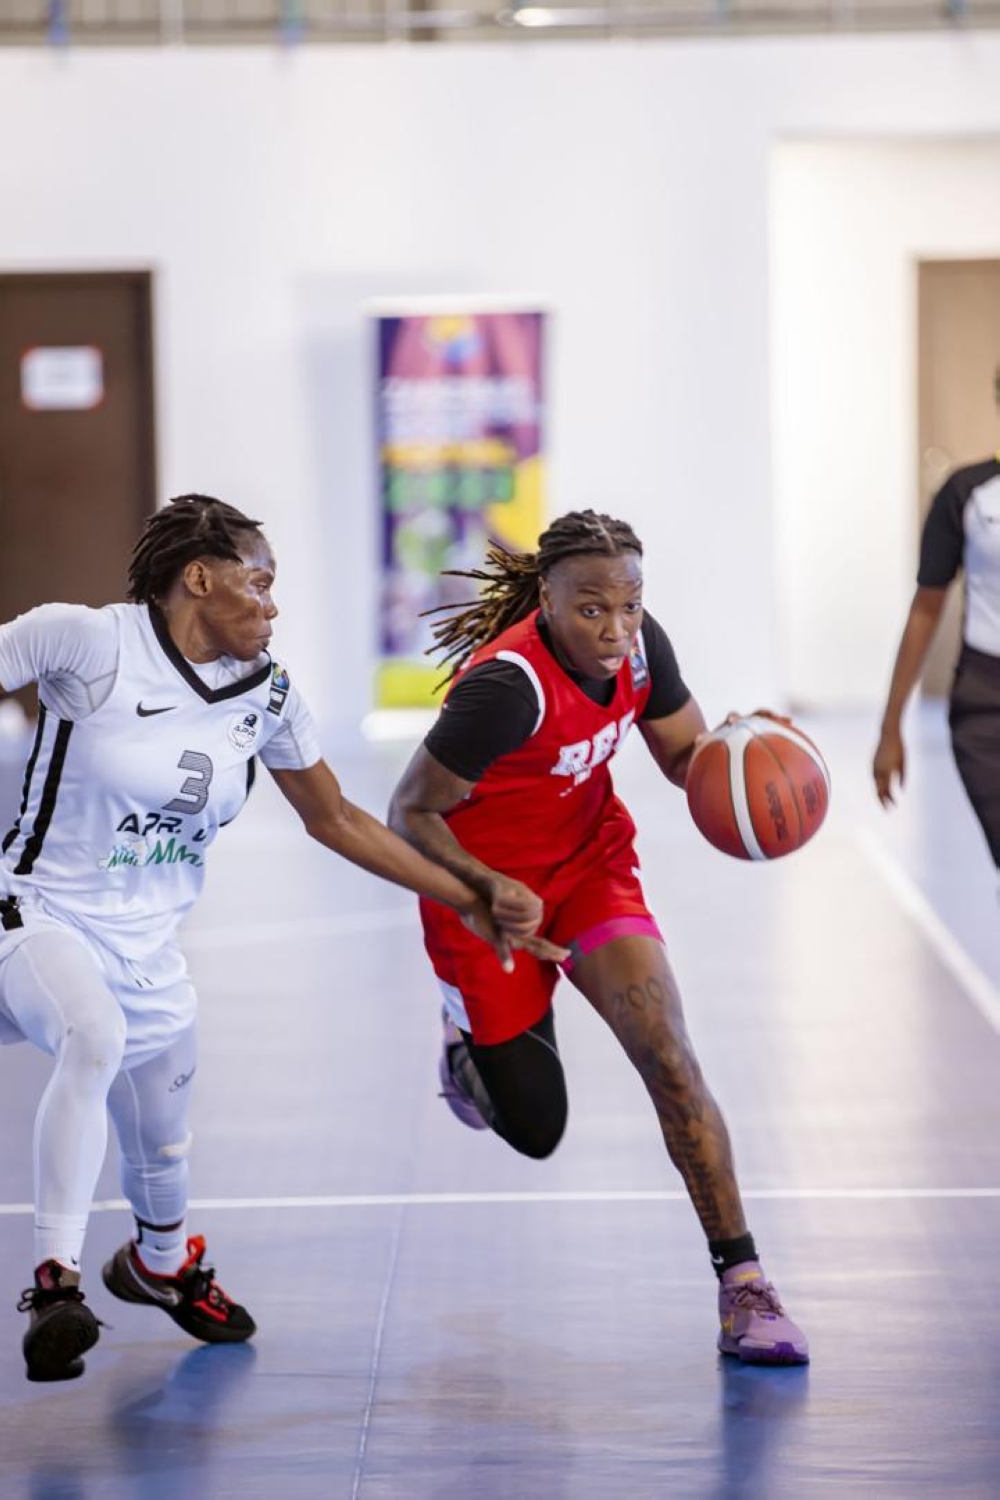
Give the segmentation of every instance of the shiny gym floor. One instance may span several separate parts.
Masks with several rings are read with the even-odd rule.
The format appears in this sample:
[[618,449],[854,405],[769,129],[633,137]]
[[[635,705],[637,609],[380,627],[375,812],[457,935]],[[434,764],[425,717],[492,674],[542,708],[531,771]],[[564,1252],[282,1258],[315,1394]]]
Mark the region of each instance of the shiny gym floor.
[[[411,900],[310,845],[269,783],[215,848],[206,894],[185,936],[202,1003],[202,1051],[195,1118],[193,1231],[204,1232],[222,1284],[253,1310],[260,1332],[247,1347],[200,1348],[157,1311],[114,1303],[99,1282],[101,1260],[130,1233],[110,1150],[85,1251],[85,1287],[106,1328],[81,1381],[51,1388],[24,1381],[16,1298],[31,1272],[31,1127],[47,1061],[24,1045],[0,1051],[0,1492],[4,1500],[217,1500],[378,1500],[663,1500],[810,1500],[814,1496],[1000,1496],[1000,1312],[990,1269],[1000,1229],[1000,963],[996,878],[951,764],[940,709],[924,707],[912,722],[912,780],[900,810],[883,816],[868,785],[873,720],[843,715],[801,720],[828,753],[835,806],[810,848],[772,867],[740,865],[706,846],[636,740],[619,760],[618,783],[638,819],[647,890],[666,933],[702,1062],[730,1123],[751,1226],[769,1272],[813,1343],[810,1368],[751,1370],[717,1356],[714,1279],[693,1213],[667,1160],[642,1087],[586,1003],[564,984],[557,995],[557,1026],[571,1089],[571,1122],[561,1150],[544,1164],[520,1159],[494,1137],[463,1130],[436,1096],[437,1000]],[[381,813],[406,747],[384,744],[333,758],[348,795]],[[5,814],[21,778],[10,746],[0,776]]]

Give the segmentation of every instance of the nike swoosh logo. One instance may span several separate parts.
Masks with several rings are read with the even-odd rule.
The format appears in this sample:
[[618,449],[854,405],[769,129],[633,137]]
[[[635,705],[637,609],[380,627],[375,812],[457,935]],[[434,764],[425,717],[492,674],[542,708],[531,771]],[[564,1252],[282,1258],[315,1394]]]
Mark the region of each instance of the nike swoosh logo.
[[146,709],[140,701],[136,708],[137,715],[141,717],[147,717],[175,710],[176,705],[171,705],[163,707],[147,708]]

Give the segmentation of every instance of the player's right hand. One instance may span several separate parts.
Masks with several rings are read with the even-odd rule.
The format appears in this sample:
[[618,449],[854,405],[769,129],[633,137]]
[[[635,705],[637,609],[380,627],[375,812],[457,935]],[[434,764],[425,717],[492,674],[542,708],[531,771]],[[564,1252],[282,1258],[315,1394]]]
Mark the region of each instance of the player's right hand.
[[883,807],[895,806],[895,782],[901,790],[905,779],[905,749],[901,734],[897,731],[883,729],[873,760],[873,774],[878,798]]
[[512,941],[512,947],[521,949],[537,959],[561,964],[570,957],[570,950],[553,943],[545,938],[535,936],[519,941]]

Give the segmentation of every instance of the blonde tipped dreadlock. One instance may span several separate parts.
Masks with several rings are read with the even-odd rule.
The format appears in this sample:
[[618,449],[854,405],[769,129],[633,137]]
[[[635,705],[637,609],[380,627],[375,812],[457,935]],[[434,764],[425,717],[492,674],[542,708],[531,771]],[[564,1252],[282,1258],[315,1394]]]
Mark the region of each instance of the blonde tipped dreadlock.
[[447,576],[467,578],[483,585],[478,599],[456,605],[448,604],[426,613],[454,612],[447,618],[433,626],[435,644],[427,654],[442,652],[441,665],[448,668],[446,681],[454,677],[471,655],[512,625],[527,617],[539,604],[539,582],[560,560],[582,554],[617,555],[630,551],[642,555],[642,543],[627,523],[589,509],[560,516],[540,537],[537,553],[513,553],[495,544],[489,547],[484,568],[468,571],[448,570]]

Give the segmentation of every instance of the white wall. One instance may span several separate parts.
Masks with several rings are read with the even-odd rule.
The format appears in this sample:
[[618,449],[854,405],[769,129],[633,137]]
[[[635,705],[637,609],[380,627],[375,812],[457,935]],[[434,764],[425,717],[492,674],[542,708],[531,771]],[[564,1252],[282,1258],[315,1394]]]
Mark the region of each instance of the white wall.
[[771,486],[768,273],[768,153],[782,136],[846,133],[959,134],[1000,130],[1000,37],[521,45],[498,47],[312,49],[281,55],[264,50],[0,52],[0,269],[153,264],[158,276],[160,463],[164,495],[192,488],[217,492],[265,518],[280,554],[285,651],[324,718],[345,733],[368,705],[374,583],[362,305],[370,295],[527,292],[554,309],[558,325],[551,366],[554,511],[589,503],[627,515],[648,542],[648,598],[675,636],[686,672],[710,714],[781,696],[782,680]]
[[772,159],[772,256],[774,477],[784,684],[792,697],[806,703],[856,703],[884,697],[900,631],[915,583],[917,547],[917,263],[922,257],[1000,257],[1000,141],[967,140],[952,142],[796,142],[779,145]]

